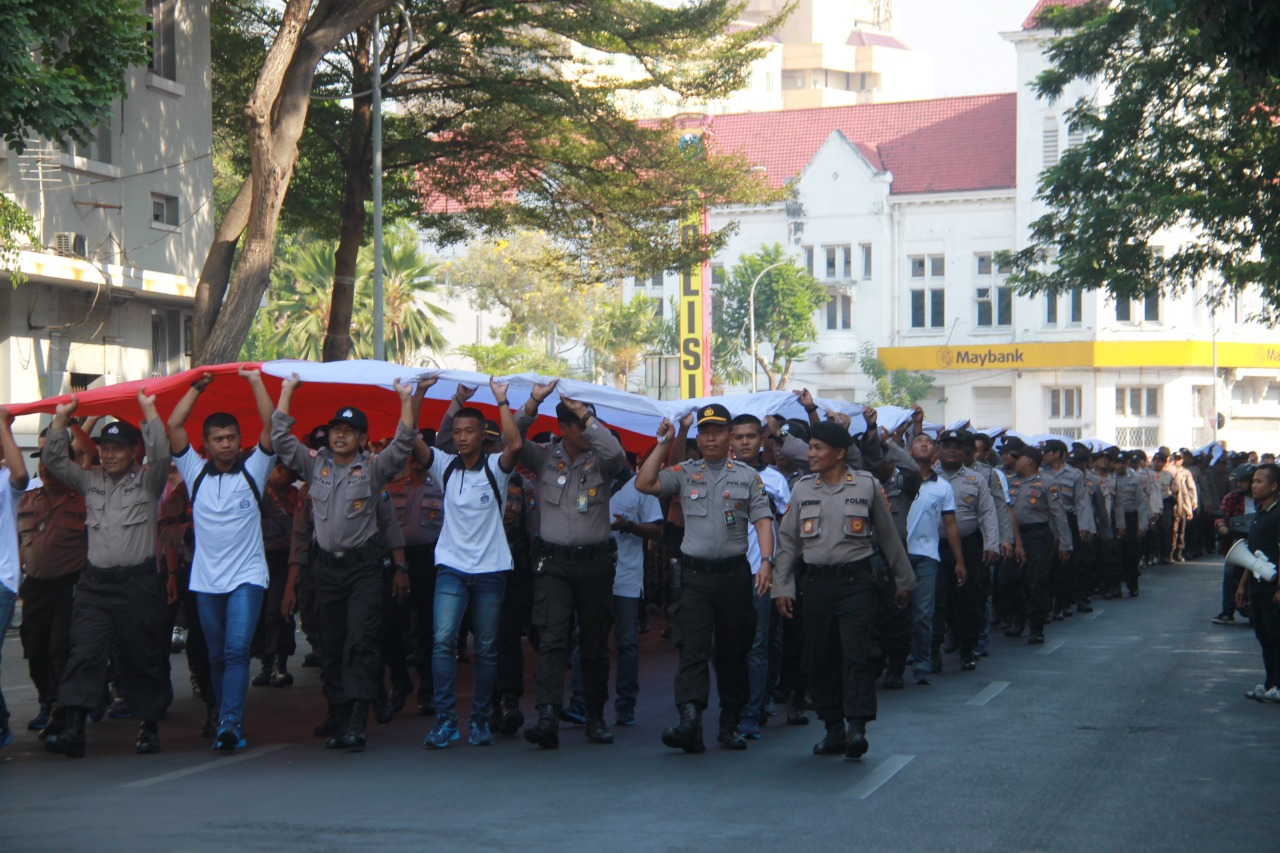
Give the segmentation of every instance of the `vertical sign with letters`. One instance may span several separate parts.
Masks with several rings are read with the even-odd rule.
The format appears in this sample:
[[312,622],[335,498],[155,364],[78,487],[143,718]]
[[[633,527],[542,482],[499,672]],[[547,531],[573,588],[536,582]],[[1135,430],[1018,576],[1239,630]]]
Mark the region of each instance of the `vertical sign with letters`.
[[[680,293],[678,318],[681,398],[688,399],[709,395],[711,385],[709,304],[710,300],[710,275],[709,262],[705,261],[685,267],[680,274]],[[686,201],[681,220],[681,238],[684,243],[698,242],[705,232],[707,211],[699,195],[691,195]]]

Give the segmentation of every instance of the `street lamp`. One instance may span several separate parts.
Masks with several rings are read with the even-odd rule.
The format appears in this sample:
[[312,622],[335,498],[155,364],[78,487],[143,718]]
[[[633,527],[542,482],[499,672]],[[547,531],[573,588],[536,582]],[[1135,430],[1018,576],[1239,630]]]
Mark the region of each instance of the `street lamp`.
[[757,389],[757,351],[755,335],[754,308],[754,296],[756,288],[765,273],[772,269],[790,263],[790,260],[784,260],[772,264],[761,270],[754,280],[749,291],[749,315],[752,371],[751,378],[751,390],[754,394]]

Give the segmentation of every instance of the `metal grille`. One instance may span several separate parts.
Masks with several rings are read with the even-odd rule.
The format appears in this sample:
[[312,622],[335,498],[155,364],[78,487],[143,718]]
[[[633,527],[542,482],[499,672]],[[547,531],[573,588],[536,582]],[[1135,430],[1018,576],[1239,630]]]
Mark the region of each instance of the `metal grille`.
[[1141,448],[1154,447],[1158,445],[1158,426],[1140,426],[1136,427],[1116,427],[1116,445],[1127,448]]

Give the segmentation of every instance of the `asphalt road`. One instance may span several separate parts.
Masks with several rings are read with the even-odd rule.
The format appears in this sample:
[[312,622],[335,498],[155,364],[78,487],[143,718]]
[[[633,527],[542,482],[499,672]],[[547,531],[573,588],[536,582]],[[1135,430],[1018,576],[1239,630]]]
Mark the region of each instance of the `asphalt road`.
[[363,754],[327,753],[309,731],[324,714],[316,670],[299,670],[298,683],[290,689],[251,688],[248,713],[250,748],[232,757],[212,754],[198,736],[203,707],[191,697],[181,656],[173,658],[178,698],[161,730],[162,754],[133,755],[134,722],[108,721],[89,727],[88,758],[75,760],[48,753],[24,724],[36,709],[17,638],[11,633],[4,645],[3,688],[13,711],[17,741],[0,753],[0,851],[167,850],[175,851],[372,849],[617,851],[880,850],[1106,851],[1191,850],[1276,851],[1280,846],[1280,811],[1274,804],[1280,769],[1280,705],[1259,705],[1242,696],[1261,677],[1259,651],[1250,629],[1214,626],[1221,568],[1207,561],[1146,570],[1141,598],[1097,603],[1096,613],[1049,626],[1044,647],[999,637],[975,673],[962,673],[954,656],[932,686],[881,693],[880,720],[869,727],[871,751],[861,763],[809,754],[821,726],[789,727],[773,721],[747,752],[687,756],[662,747],[658,732],[676,716],[670,702],[676,652],[653,631],[643,641],[639,725],[618,729],[614,746],[589,745],[578,728],[563,728],[560,751],[543,753],[516,736],[484,750],[460,743],[442,752],[421,749],[429,719],[403,714],[387,726],[371,725],[370,746]]

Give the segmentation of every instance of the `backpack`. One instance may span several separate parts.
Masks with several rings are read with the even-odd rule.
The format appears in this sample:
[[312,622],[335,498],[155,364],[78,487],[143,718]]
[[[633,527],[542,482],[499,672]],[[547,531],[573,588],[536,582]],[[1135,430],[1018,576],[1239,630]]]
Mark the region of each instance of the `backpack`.
[[[485,458],[483,468],[495,498],[495,502],[500,515],[504,512],[502,498],[495,476]],[[442,494],[447,488],[449,479],[454,471],[463,470],[463,462],[461,456],[456,456],[449,464],[443,473],[441,490]]]
[[[213,461],[209,459],[190,487],[190,505],[194,507],[196,496],[201,485],[207,475],[212,474],[216,476],[225,473],[219,471]],[[259,487],[245,469],[241,461],[237,460],[233,468],[224,474],[231,475],[238,473],[242,474],[249,487],[257,505],[261,511],[262,498]]]

